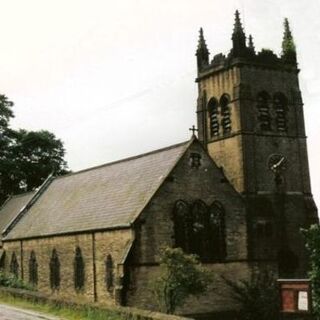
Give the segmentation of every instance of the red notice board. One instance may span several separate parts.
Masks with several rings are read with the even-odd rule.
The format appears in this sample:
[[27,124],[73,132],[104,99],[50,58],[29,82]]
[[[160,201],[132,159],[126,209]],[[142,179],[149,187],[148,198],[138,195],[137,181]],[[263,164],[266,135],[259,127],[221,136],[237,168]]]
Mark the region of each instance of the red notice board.
[[280,296],[281,304],[280,309],[281,307],[281,312],[286,313],[310,313],[312,306],[311,287],[310,280],[306,279],[280,279],[278,280]]

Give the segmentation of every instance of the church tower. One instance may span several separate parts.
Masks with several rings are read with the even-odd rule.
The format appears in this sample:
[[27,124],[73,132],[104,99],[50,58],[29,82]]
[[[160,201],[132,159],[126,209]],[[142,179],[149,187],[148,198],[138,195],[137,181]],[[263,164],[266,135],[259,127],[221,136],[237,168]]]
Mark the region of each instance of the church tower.
[[232,38],[232,48],[228,55],[216,54],[210,62],[209,53],[201,28],[198,46],[196,53],[198,70],[197,80],[198,88],[197,118],[199,139],[233,186],[243,197],[247,206],[249,260],[258,262],[268,262],[275,265],[280,275],[288,277],[305,275],[307,264],[304,242],[300,229],[318,221],[316,208],[311,192],[302,101],[298,77],[299,71],[297,63],[295,46],[287,18],[285,19],[282,52],[280,56],[267,49],[256,52],[251,34],[248,39],[241,23],[239,12],[236,10]]

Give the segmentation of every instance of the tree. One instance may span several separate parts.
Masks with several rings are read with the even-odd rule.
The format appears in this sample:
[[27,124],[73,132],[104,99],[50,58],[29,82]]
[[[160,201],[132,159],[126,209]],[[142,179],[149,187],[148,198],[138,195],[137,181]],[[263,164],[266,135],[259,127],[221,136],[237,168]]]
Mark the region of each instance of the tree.
[[57,139],[54,134],[44,130],[38,131],[33,131],[19,130],[16,134],[16,143],[13,149],[13,155],[17,162],[17,165],[24,179],[19,183],[23,183],[28,190],[32,190],[42,184],[45,179],[52,173],[59,175],[66,173],[67,169],[66,161],[64,159],[65,151],[61,140]]
[[196,255],[188,255],[183,252],[181,248],[166,248],[161,251],[160,258],[160,264],[161,274],[152,284],[152,291],[159,306],[160,311],[171,314],[175,312],[176,308],[183,305],[186,299],[191,295],[198,295],[202,294],[207,290],[208,286],[212,280],[211,274],[201,266]]
[[67,172],[67,165],[64,159],[65,152],[62,141],[57,139],[54,134],[44,130],[38,131],[16,130],[10,129],[10,120],[15,116],[11,108],[15,105],[4,95],[0,95],[0,204],[10,195],[32,190],[40,186],[47,177],[52,173],[59,175],[63,174]]
[[311,271],[310,269],[309,276],[312,284],[313,306],[313,311],[317,318],[320,319],[320,227],[317,223],[313,225],[311,225],[309,229],[303,229],[302,232],[305,238],[306,242],[306,247],[309,253],[310,257],[310,265]]
[[223,278],[231,290],[234,301],[238,303],[240,307],[239,315],[239,319],[244,320],[280,320],[279,307],[279,292],[275,277],[272,272],[266,271],[255,275],[249,280],[234,281],[224,278]]

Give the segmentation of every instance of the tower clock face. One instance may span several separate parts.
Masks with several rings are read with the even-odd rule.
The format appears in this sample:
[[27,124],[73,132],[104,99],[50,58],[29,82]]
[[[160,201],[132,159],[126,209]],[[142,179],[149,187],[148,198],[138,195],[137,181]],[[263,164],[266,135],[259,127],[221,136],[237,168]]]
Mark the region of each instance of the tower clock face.
[[281,171],[285,171],[287,168],[288,162],[285,156],[281,154],[271,154],[268,159],[267,165],[270,170],[275,173],[280,173]]

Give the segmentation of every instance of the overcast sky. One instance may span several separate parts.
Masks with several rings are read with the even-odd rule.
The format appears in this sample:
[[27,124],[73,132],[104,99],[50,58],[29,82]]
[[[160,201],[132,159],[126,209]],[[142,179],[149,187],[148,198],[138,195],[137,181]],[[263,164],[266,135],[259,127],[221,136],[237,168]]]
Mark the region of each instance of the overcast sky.
[[15,128],[25,128],[31,130],[48,129],[64,141],[69,165],[73,171],[155,149],[186,140],[190,137],[189,127],[195,123],[195,109],[197,90],[194,80],[196,75],[195,51],[198,37],[198,30],[202,25],[211,54],[226,52],[231,48],[231,36],[235,9],[239,9],[247,34],[253,33],[256,49],[269,48],[280,54],[283,17],[289,17],[297,47],[300,72],[300,83],[303,94],[313,190],[318,204],[320,206],[320,131],[319,127],[320,107],[320,0],[222,0],[27,0],[0,0],[0,92],[5,94],[16,103],[14,109],[16,117],[12,123]]

